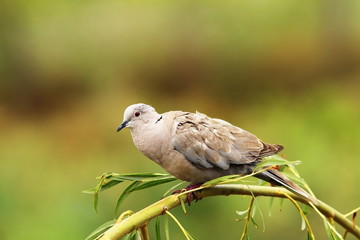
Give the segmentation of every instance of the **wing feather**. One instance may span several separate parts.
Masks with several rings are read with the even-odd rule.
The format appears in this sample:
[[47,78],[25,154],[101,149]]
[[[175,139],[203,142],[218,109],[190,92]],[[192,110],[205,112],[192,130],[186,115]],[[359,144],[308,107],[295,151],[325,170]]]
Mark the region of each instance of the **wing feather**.
[[254,135],[225,121],[218,119],[214,119],[200,113],[187,113],[178,116],[174,119],[176,123],[173,143],[175,149],[183,154],[185,158],[195,165],[201,168],[210,168],[217,167],[225,170],[229,168],[231,164],[247,164],[255,161],[265,156],[269,156],[283,149],[281,145],[276,145],[264,143]]

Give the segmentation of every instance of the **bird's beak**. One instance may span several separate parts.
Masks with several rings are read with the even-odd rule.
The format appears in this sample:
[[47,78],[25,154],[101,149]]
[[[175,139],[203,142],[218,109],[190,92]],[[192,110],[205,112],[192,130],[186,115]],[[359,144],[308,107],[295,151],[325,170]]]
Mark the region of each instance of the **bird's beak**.
[[122,124],[117,128],[117,132],[118,132],[124,128],[128,126],[127,125],[129,121],[126,121],[122,122]]

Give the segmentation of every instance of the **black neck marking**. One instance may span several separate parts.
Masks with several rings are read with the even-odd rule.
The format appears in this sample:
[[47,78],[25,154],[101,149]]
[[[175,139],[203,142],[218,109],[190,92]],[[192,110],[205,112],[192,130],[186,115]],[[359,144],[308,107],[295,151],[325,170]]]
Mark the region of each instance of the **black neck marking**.
[[159,122],[162,118],[163,117],[162,114],[158,120],[157,118],[157,122],[156,120],[155,124]]

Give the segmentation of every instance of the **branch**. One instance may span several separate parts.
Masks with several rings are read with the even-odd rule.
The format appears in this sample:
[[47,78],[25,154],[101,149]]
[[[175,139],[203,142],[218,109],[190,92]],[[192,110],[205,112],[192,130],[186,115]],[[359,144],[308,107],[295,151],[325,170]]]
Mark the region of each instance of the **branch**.
[[[100,240],[115,240],[131,232],[136,229],[144,227],[152,219],[158,216],[163,215],[166,211],[181,205],[181,201],[186,201],[186,194],[179,194],[175,195],[171,195],[137,212],[127,218],[117,222],[109,229],[104,233]],[[290,192],[283,188],[276,187],[235,184],[227,184],[225,185],[219,185],[212,187],[206,188],[196,192],[196,196],[200,198],[223,195],[227,196],[232,195],[268,196],[271,197],[286,198],[286,195],[313,208],[314,204],[310,204],[304,199]],[[353,222],[345,217],[346,216],[330,206],[319,200],[316,204],[316,208],[327,217],[335,221],[350,233],[360,239],[360,228]]]

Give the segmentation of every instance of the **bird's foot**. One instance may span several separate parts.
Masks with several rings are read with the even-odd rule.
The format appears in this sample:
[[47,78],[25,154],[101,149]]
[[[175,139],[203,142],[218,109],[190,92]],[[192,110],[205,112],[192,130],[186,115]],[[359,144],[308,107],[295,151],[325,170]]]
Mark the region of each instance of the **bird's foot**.
[[[188,192],[187,195],[186,201],[190,207],[190,205],[191,201],[195,200],[195,202],[202,199],[202,197],[197,194],[197,191],[190,191],[192,192]],[[196,184],[191,184],[182,189],[173,191],[172,195],[173,194],[177,194],[181,193],[195,189],[199,188],[202,184],[203,183],[200,183]]]

